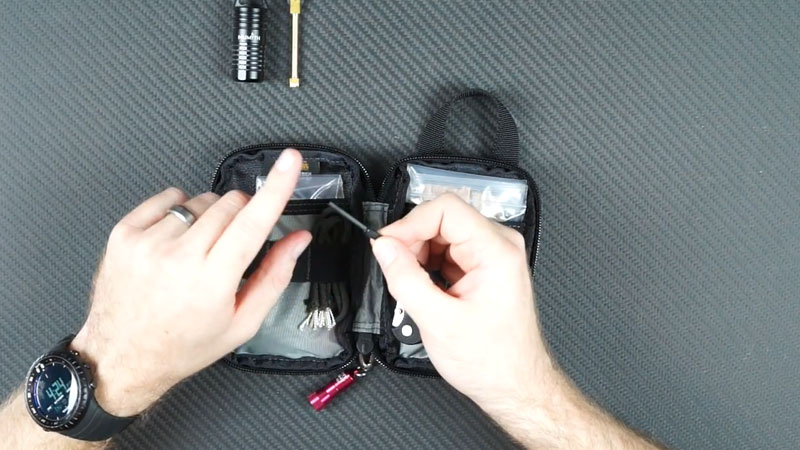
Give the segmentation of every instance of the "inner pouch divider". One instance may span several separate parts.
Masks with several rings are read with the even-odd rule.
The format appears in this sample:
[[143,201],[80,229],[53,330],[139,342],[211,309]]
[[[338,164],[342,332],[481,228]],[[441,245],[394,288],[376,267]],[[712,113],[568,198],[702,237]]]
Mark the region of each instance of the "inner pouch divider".
[[[382,333],[380,321],[382,300],[384,295],[385,286],[380,268],[372,253],[370,248],[366,248],[364,253],[366,261],[363,265],[365,273],[364,277],[366,284],[363,290],[361,306],[356,313],[353,325],[353,332],[378,335]],[[376,202],[363,202],[363,213],[364,223],[373,230],[381,229],[386,223],[389,204]]]
[[[296,359],[306,357],[321,359],[337,357],[344,349],[339,343],[334,329],[298,329],[307,314],[305,302],[309,297],[312,284],[308,275],[314,267],[319,266],[314,248],[309,248],[298,258],[293,279],[268,315],[256,335],[249,341],[234,351],[238,354],[264,355],[290,359]],[[311,230],[319,219],[319,215],[299,214],[282,215],[268,238],[269,242],[275,242],[291,232],[303,229]],[[348,273],[343,273],[340,282],[346,282]],[[322,267],[337,268],[336,264]],[[349,308],[348,304],[344,312]]]

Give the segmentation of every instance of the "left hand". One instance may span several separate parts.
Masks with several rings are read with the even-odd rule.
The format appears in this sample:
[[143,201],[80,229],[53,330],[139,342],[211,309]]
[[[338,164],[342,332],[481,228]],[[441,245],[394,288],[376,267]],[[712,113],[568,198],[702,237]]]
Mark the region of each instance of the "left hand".
[[[96,278],[91,308],[87,320],[70,347],[90,362],[96,381],[96,396],[100,405],[110,413],[122,417],[140,413],[178,382],[204,368],[249,339],[256,333],[268,313],[290,281],[296,260],[312,239],[309,232],[299,231],[287,235],[272,247],[258,269],[240,290],[239,285],[244,272],[264,243],[291,195],[298,179],[302,158],[297,150],[285,150],[275,163],[263,188],[252,198],[237,190],[220,197],[210,192],[187,200],[182,190],[171,188],[145,201],[117,224],[110,235],[105,255]],[[181,203],[198,218],[191,228],[172,215],[165,215],[168,208]]]

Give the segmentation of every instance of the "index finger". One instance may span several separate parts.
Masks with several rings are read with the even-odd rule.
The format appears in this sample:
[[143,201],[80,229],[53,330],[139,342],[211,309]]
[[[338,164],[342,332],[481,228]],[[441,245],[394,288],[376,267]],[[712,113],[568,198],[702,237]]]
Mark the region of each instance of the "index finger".
[[453,194],[445,194],[432,201],[425,202],[416,207],[405,217],[381,229],[379,233],[395,238],[410,248],[425,248],[419,244],[429,241],[450,247],[450,253],[453,259],[463,270],[468,271],[479,265],[483,255],[492,251],[503,238],[498,229],[498,225],[483,216],[474,208]]
[[283,211],[295,188],[299,175],[302,158],[299,152],[293,149],[286,149],[281,154],[272,167],[264,185],[236,215],[209,252],[209,259],[220,263],[232,271],[231,276],[240,277],[257,254]]

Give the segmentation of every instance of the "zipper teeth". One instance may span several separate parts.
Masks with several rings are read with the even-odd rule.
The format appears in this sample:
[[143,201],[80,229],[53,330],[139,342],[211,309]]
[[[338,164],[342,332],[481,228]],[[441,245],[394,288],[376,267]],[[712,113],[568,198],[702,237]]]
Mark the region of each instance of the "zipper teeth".
[[382,356],[376,352],[376,356],[375,361],[382,367],[388,370],[393,372],[398,373],[409,376],[420,378],[441,379],[441,376],[437,375],[424,374],[411,371],[411,370],[402,369],[390,366],[384,361]]
[[[345,369],[352,365],[358,359],[355,355],[345,363],[339,366],[327,370],[308,372],[310,371],[298,371],[275,369],[261,369],[246,367],[236,363],[228,359],[223,359],[223,362],[228,366],[241,371],[251,373],[265,374],[288,375],[298,376],[299,375],[308,376],[324,374],[336,371],[340,371]],[[389,366],[378,352],[375,352],[375,361],[380,366],[392,372],[398,373],[419,378],[440,379],[441,376],[419,373],[408,370],[401,369]]]
[[272,149],[274,150],[286,148],[295,148],[299,150],[307,149],[308,150],[319,150],[332,151],[348,158],[354,161],[359,167],[366,181],[368,191],[373,192],[372,180],[366,168],[361,161],[344,151],[333,147],[309,144],[286,143],[280,144],[256,144],[238,148],[229,152],[222,157],[219,161],[213,172],[210,183],[210,190],[213,190],[216,179],[223,164],[228,158],[237,154],[259,149]]
[[230,157],[238,153],[243,152],[260,147],[259,145],[251,145],[249,146],[241,147],[234,150],[228,152],[220,159],[215,168],[212,175],[209,190],[213,190],[214,184],[220,169],[224,162]]
[[342,370],[352,365],[358,357],[354,355],[346,362],[340,365],[330,369],[315,371],[284,370],[280,369],[252,368],[243,366],[228,359],[223,359],[223,362],[230,367],[246,372],[264,374],[293,375],[312,375],[323,374]]

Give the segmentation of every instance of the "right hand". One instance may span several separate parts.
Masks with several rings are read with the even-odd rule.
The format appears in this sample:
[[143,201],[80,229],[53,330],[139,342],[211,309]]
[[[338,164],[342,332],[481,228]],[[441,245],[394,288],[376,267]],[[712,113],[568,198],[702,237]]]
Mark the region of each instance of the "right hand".
[[[373,242],[373,251],[383,271],[390,293],[405,309],[419,327],[423,342],[433,364],[445,380],[486,410],[501,408],[511,399],[528,399],[534,401],[541,395],[546,395],[547,389],[541,390],[554,370],[540,332],[535,308],[531,278],[522,236],[514,230],[484,218],[479,212],[454,195],[446,194],[434,200],[419,205],[404,218],[380,230],[382,237]],[[446,291],[431,282],[427,270],[438,270],[451,285]]]

